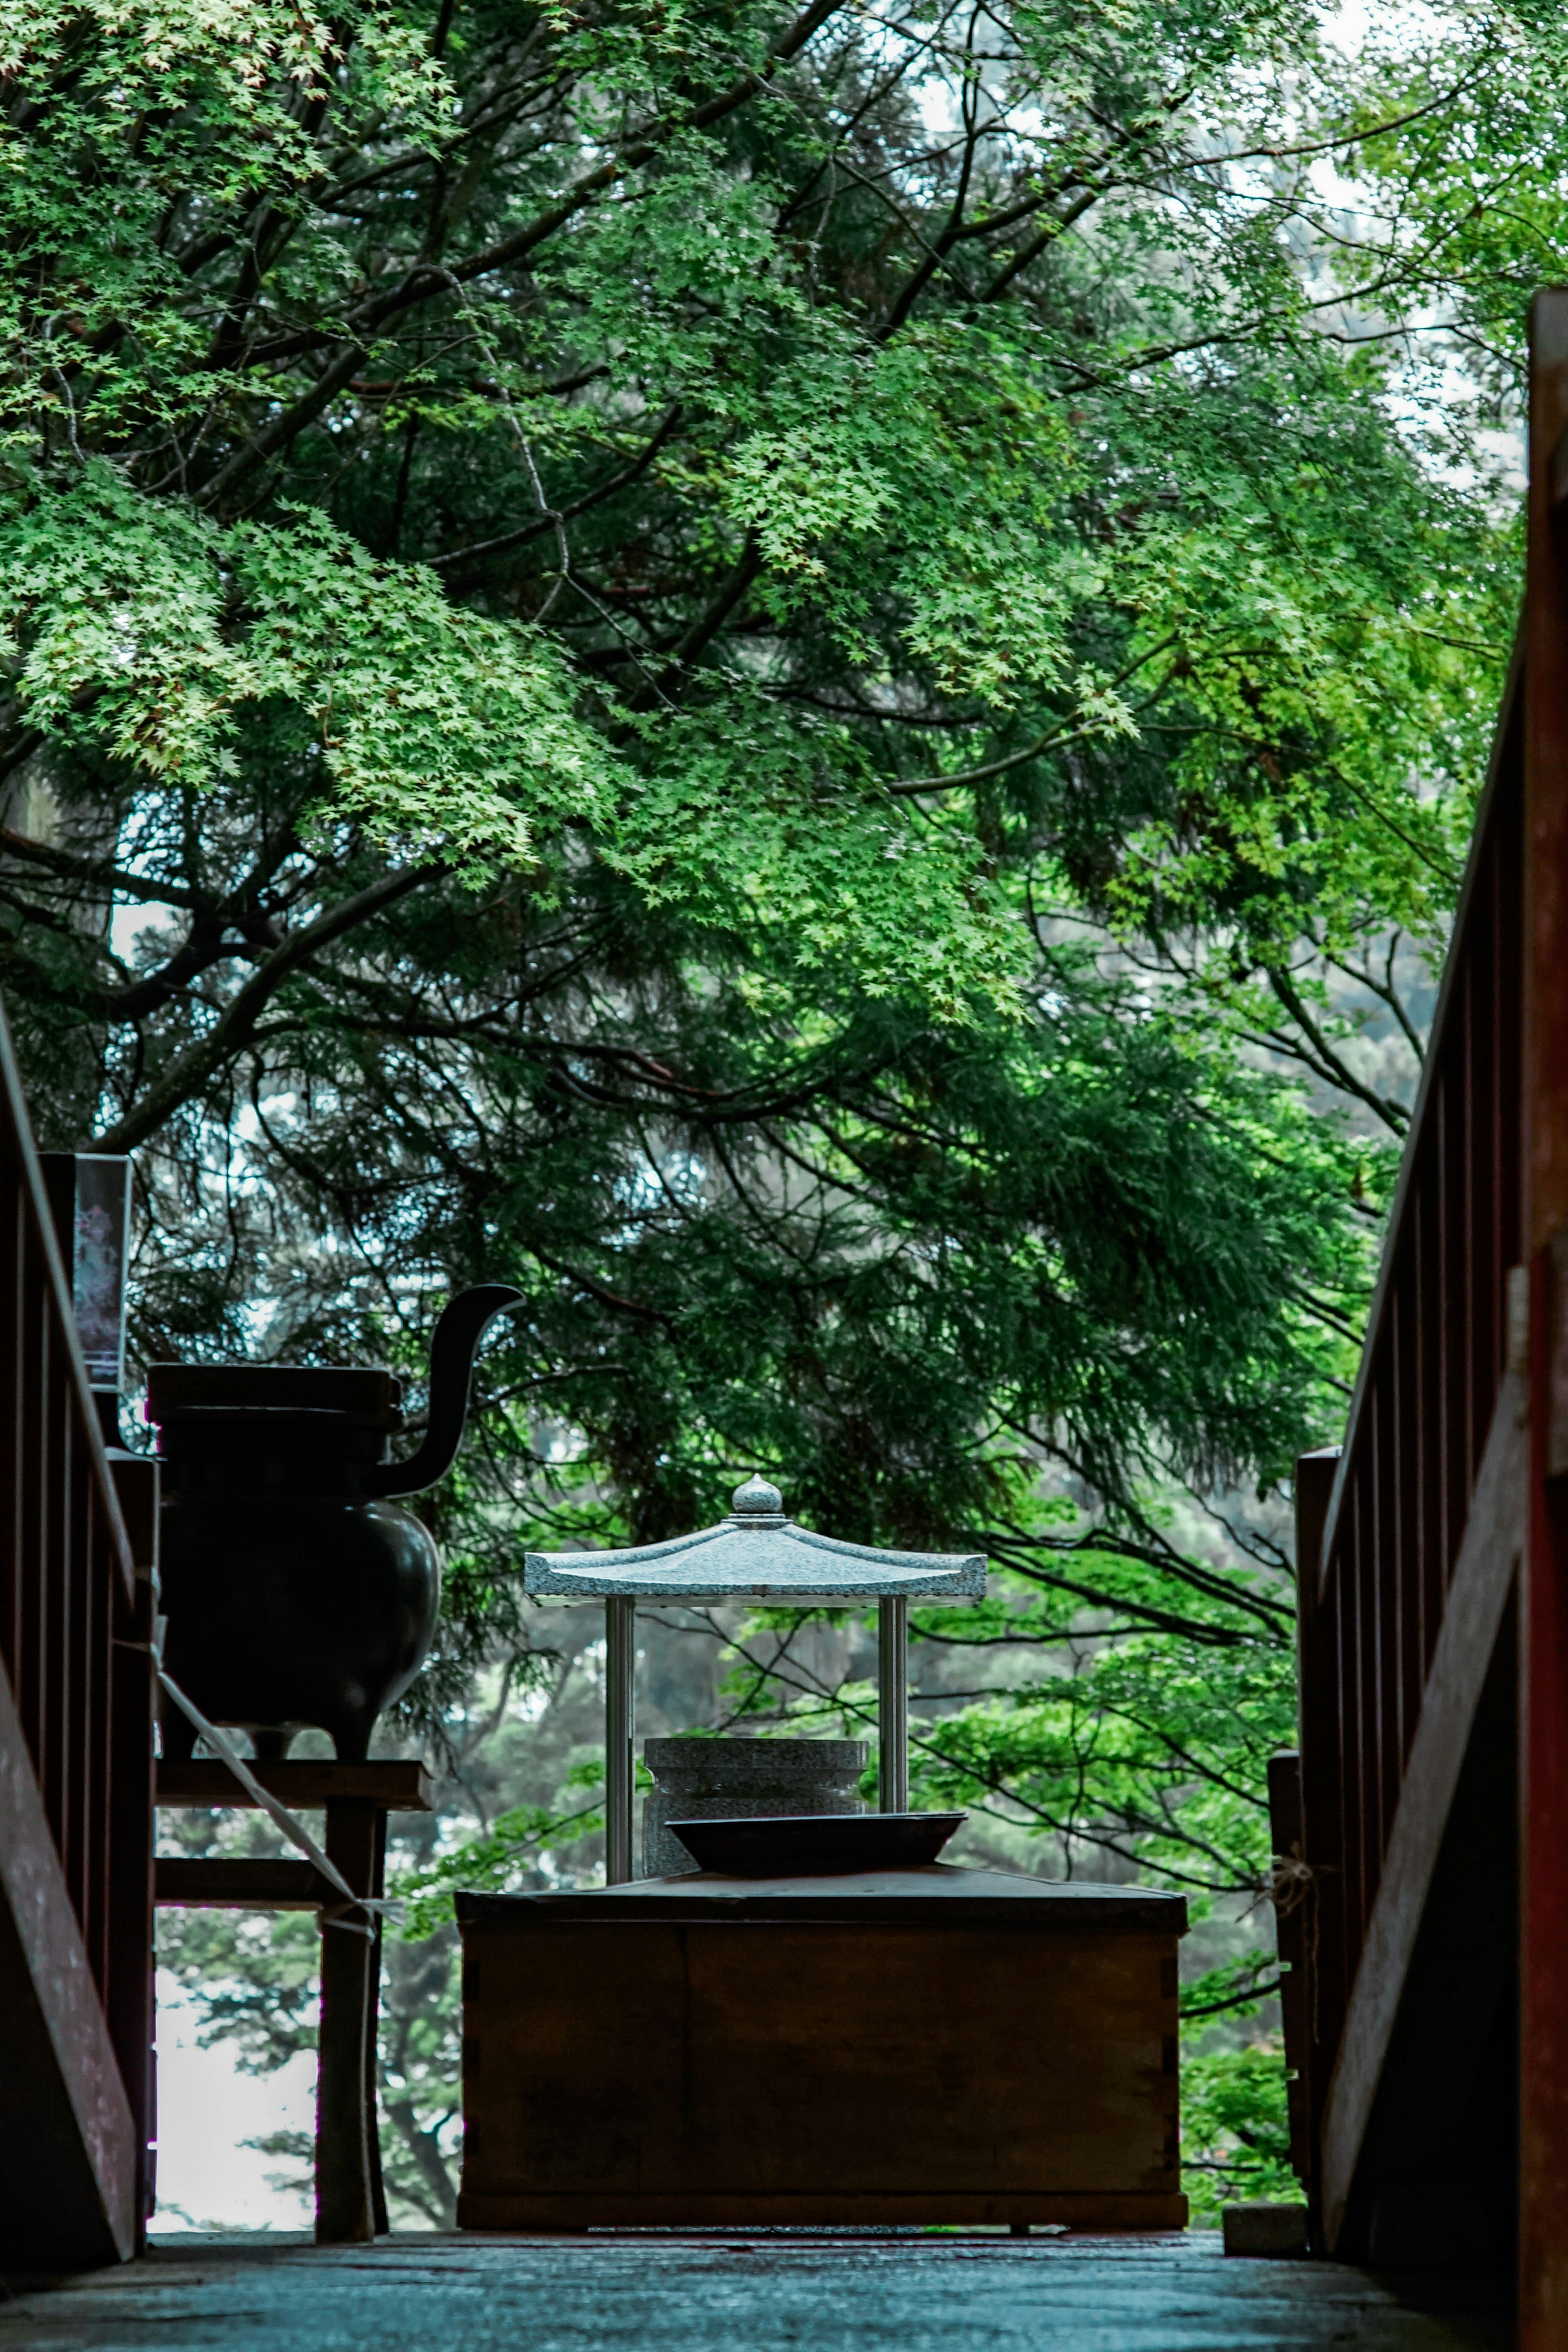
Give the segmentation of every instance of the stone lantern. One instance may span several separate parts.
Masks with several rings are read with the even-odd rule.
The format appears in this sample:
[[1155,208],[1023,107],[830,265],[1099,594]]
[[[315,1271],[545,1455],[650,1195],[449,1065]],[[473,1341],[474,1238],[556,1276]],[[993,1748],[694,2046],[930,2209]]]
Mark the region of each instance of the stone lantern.
[[733,1598],[779,1605],[879,1605],[879,1810],[903,1812],[908,1806],[907,1612],[909,1601],[977,1599],[986,1591],[986,1561],[982,1556],[919,1554],[860,1546],[807,1530],[788,1518],[779,1488],[756,1475],[734,1492],[731,1513],[716,1526],[669,1541],[618,1550],[526,1555],[525,1591],[538,1597],[603,1599],[606,1610],[607,1681],[606,1738],[607,1883],[617,1885],[632,1878],[635,1614],[638,1600],[706,1603]]

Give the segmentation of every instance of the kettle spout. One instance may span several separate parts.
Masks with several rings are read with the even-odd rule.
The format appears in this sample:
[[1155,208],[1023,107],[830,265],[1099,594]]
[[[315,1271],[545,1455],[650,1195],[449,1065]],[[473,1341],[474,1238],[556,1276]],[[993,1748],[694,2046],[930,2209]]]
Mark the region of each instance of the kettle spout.
[[421,1445],[407,1461],[384,1464],[368,1473],[364,1491],[377,1497],[413,1495],[429,1488],[445,1475],[458,1454],[466,1418],[471,1371],[479,1339],[494,1318],[517,1303],[524,1294],[508,1285],[490,1284],[473,1286],[454,1297],[441,1314],[432,1339],[427,1428]]

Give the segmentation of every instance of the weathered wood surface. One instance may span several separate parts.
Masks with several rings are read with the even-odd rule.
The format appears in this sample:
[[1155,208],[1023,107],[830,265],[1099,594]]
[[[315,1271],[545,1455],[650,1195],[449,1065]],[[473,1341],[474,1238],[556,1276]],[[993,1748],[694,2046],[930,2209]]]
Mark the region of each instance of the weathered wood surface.
[[[428,1769],[418,1760],[391,1759],[345,1763],[326,1759],[251,1763],[252,1773],[267,1791],[293,1811],[321,1809],[336,1799],[371,1799],[387,1811],[428,1811],[434,1809],[434,1782]],[[220,1759],[195,1759],[186,1762],[163,1761],[158,1766],[156,1802],[164,1809],[247,1808],[255,1801]]]
[[1107,1908],[1136,1918],[1143,1905],[1099,1902],[1026,1879],[936,1867],[866,1880],[763,1883],[687,1877],[579,1898],[459,1898],[465,1945],[463,2227],[482,2230],[639,2223],[1067,2223],[1088,2228],[1178,2228],[1186,2217],[1177,2167],[1176,1899],[1165,1898],[1169,1933],[1094,1924]]
[[372,2248],[329,2250],[265,2241],[164,2240],[151,2257],[126,2269],[0,2305],[0,2352],[207,2352],[238,2343],[255,2352],[602,2352],[607,2344],[648,2352],[1502,2352],[1511,2338],[1506,2321],[1477,2311],[1465,2282],[1435,2280],[1420,2293],[1338,2264],[1223,2259],[1214,2233],[1113,2241],[947,2237],[795,2241],[746,2235],[696,2242],[630,2236],[495,2242],[411,2233]]

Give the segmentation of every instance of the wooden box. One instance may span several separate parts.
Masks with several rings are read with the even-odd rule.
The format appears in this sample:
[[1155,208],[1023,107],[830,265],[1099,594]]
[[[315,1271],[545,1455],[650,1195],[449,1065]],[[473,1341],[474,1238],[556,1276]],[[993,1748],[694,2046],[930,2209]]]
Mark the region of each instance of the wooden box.
[[579,2229],[595,2224],[1065,2223],[1093,2230],[1184,2227],[1177,2141],[1176,1943],[1186,1924],[1183,1898],[1141,1890],[1061,1884],[937,1864],[848,1878],[744,1881],[707,1874],[638,1882],[586,1895],[457,1897],[464,1949],[464,2163],[458,2223],[468,2230]]

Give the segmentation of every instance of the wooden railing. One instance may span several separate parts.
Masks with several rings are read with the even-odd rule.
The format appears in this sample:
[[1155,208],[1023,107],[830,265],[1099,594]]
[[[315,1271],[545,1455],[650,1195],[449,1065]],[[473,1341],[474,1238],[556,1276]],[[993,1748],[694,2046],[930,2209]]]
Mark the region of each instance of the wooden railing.
[[[1366,1955],[1377,1924],[1376,1967],[1406,1962],[1432,1855],[1409,1856],[1395,1831],[1439,1649],[1490,1442],[1494,1477],[1509,1465],[1520,1484],[1519,1393],[1508,1388],[1510,1273],[1519,1261],[1522,928],[1521,743],[1517,691],[1511,698],[1479,822],[1343,1452],[1305,1457],[1297,1471],[1302,1684],[1301,1830],[1312,1877],[1295,1881],[1297,1927],[1311,1940],[1311,2010],[1291,2019],[1299,2157],[1320,2138],[1323,2231],[1333,2242],[1347,2193],[1346,2137],[1359,2140],[1375,2077],[1352,2083],[1346,2029],[1367,2024],[1352,2009],[1374,1997]],[[1480,1599],[1492,1639],[1513,1556]]]
[[0,2267],[35,2273],[124,2259],[141,2244],[150,2196],[152,2126],[152,1795],[155,1668],[151,1654],[156,1521],[155,1465],[107,1454],[77,1339],[69,1294],[7,1032],[0,1016]]
[[1294,2163],[1307,2184],[1318,2251],[1385,2262],[1448,2261],[1485,2233],[1496,2262],[1515,2261],[1522,2352],[1560,2352],[1568,2302],[1568,289],[1551,289],[1531,303],[1526,587],[1519,647],[1453,940],[1343,1454],[1298,1465],[1300,1759],[1279,1759],[1270,1774]]
[[1343,1451],[1307,1456],[1297,1466],[1301,1690],[1299,1758],[1277,1758],[1270,1778],[1294,2161],[1307,2186],[1318,2251],[1387,2264],[1475,2257],[1483,2236],[1500,2265],[1518,2261],[1519,2340],[1527,2352],[1559,2352],[1568,2307],[1568,291],[1551,291],[1532,306],[1526,596],[1520,639],[1449,953]]

